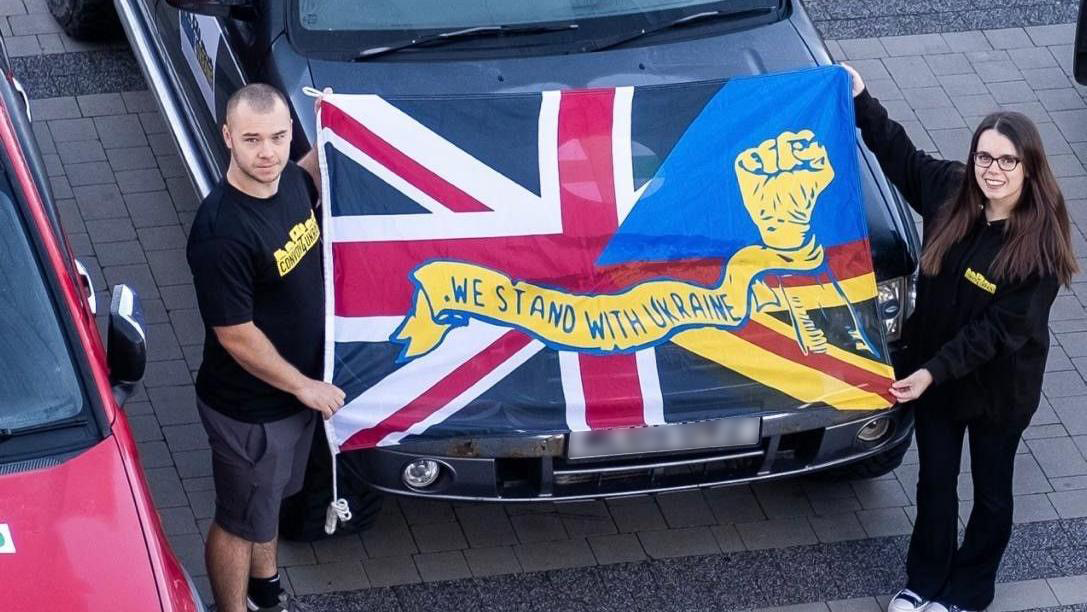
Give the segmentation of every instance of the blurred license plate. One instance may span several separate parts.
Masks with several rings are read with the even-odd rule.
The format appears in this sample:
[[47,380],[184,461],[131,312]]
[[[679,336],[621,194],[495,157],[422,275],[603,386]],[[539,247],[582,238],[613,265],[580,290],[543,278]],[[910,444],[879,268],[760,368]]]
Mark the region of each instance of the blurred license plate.
[[759,444],[761,432],[761,417],[734,417],[710,421],[636,428],[595,431],[571,432],[568,437],[567,458],[579,459],[728,447],[749,447]]

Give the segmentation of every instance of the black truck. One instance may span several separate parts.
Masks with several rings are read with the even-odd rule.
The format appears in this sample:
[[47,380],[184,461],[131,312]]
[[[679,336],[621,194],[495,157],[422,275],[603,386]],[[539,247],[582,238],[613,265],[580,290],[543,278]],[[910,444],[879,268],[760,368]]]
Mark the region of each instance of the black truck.
[[[245,82],[262,81],[279,87],[288,94],[295,127],[293,154],[301,155],[316,141],[314,107],[303,86],[392,96],[487,93],[698,82],[830,64],[833,60],[798,0],[561,0],[504,0],[498,15],[492,3],[320,0],[117,0],[50,0],[54,15],[72,36],[98,36],[122,26],[174,137],[198,193],[203,196],[220,177],[229,159],[220,134],[226,98]],[[755,400],[749,415],[760,419],[761,439],[752,448],[685,448],[682,442],[655,453],[570,457],[569,435],[419,441],[341,455],[343,486],[355,495],[356,527],[364,527],[375,506],[375,491],[439,499],[510,501],[586,499],[733,484],[821,471],[839,478],[880,476],[898,467],[911,441],[912,414],[897,407],[871,412],[840,411],[824,405],[767,408]],[[898,349],[899,331],[912,310],[919,241],[908,209],[862,143],[857,147],[878,291],[878,308],[892,352]],[[322,520],[328,480],[316,460],[297,511]],[[440,486],[421,487],[412,479],[435,469],[443,475]],[[297,536],[316,536],[320,529],[306,528]],[[293,520],[294,525],[322,522]]]

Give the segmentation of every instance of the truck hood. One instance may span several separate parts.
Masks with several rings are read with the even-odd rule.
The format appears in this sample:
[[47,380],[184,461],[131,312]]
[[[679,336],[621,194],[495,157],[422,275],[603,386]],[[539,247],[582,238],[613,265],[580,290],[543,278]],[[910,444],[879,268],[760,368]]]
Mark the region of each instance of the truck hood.
[[0,465],[0,532],[7,541],[0,548],[0,583],[5,586],[0,594],[1,607],[12,612],[47,610],[160,610],[161,606],[139,517],[116,440],[111,436],[90,449],[57,465],[5,474]]
[[[591,53],[451,61],[392,61],[385,59],[357,62],[311,59],[307,60],[313,87],[353,93],[377,93],[383,96],[422,96],[525,92],[560,89],[652,85],[729,79],[738,76],[803,69],[817,65],[817,59],[791,17],[769,25],[690,40],[617,49]],[[860,163],[875,270],[880,280],[909,274],[913,268],[897,217],[899,205],[889,199],[890,190],[884,185],[882,190],[869,164],[863,158]],[[310,142],[315,142],[312,103],[297,101],[295,106]],[[281,40],[274,51],[279,61],[290,64],[298,60],[288,42]]]

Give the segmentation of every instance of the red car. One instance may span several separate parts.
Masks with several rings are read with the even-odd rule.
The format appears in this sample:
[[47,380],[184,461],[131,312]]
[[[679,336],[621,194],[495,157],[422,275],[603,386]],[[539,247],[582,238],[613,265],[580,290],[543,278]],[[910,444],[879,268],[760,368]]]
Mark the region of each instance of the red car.
[[79,611],[204,611],[204,607],[192,582],[169,548],[138,460],[136,445],[121,405],[142,375],[146,360],[144,326],[136,294],[124,284],[113,288],[108,321],[108,349],[104,348],[97,329],[89,277],[73,257],[48,190],[44,168],[32,136],[26,101],[8,66],[5,54],[0,60],[5,78],[0,78],[0,392],[0,608],[6,612]]

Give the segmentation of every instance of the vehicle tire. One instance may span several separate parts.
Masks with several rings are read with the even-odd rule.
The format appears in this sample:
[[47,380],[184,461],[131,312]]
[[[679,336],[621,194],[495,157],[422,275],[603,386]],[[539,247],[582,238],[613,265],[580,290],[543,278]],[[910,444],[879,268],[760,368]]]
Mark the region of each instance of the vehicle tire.
[[98,41],[107,40],[117,37],[122,31],[112,0],[47,0],[49,10],[64,32],[74,39],[85,41]]
[[910,446],[912,436],[898,444],[868,458],[825,471],[818,474],[822,479],[839,481],[868,479],[877,478],[887,474],[898,468],[902,463],[904,457]]
[[338,466],[338,486],[340,496],[348,501],[352,519],[345,524],[339,524],[334,535],[330,537],[324,530],[327,509],[332,499],[331,474],[331,460],[323,427],[317,426],[302,490],[298,493],[285,499],[281,505],[279,531],[283,539],[294,541],[309,542],[347,534],[356,534],[373,527],[382,506],[383,495],[373,490],[353,471],[345,468],[345,462],[340,462]]

